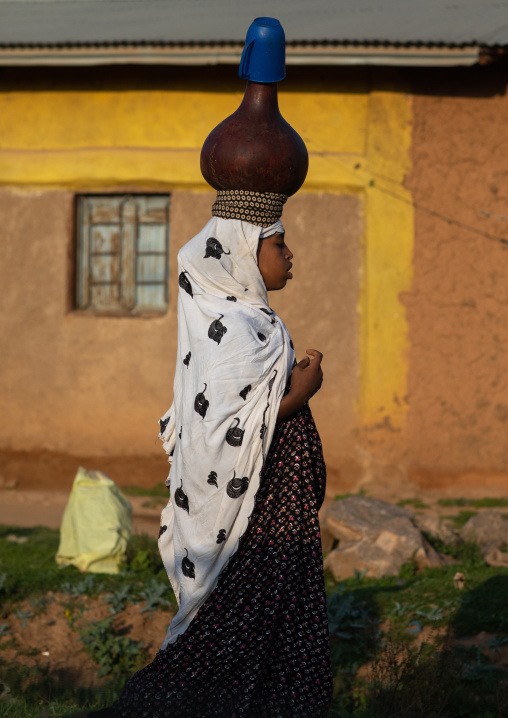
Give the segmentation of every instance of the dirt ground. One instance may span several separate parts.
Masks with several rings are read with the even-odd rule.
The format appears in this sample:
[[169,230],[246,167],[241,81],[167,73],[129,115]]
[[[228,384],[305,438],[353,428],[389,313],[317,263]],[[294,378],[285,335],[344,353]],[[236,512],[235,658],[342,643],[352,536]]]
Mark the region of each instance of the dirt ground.
[[[149,489],[165,480],[168,472],[168,465],[163,457],[77,457],[49,452],[33,453],[0,451],[0,524],[24,527],[40,525],[52,528],[59,528],[74,478],[79,466],[102,471],[122,487],[136,486]],[[460,507],[443,507],[438,504],[440,498],[458,498],[477,499],[487,497],[508,498],[508,482],[498,480],[496,476],[486,484],[484,476],[481,480],[473,473],[463,475],[460,481],[427,484],[423,480],[419,485],[413,482],[369,483],[360,488],[366,495],[394,503],[402,499],[418,499],[429,507],[413,509],[409,504],[408,510],[449,517],[460,512]],[[142,496],[129,496],[133,509],[133,532],[156,536],[158,532],[160,512],[165,499]],[[332,487],[338,484],[332,472],[323,511],[340,491]],[[344,493],[355,490],[345,486]]]
[[[73,615],[69,611],[70,600],[68,595],[49,592],[46,597],[51,601],[43,614],[32,618],[22,627],[22,619],[13,614],[9,615],[9,626],[16,641],[16,646],[2,648],[2,659],[8,663],[15,662],[30,667],[40,667],[60,683],[74,683],[84,688],[97,688],[105,681],[97,676],[97,665],[83,649],[78,631],[86,628],[93,623],[110,617],[108,606],[100,600],[85,596],[78,599],[72,599]],[[119,633],[145,645],[145,664],[152,661],[161,645],[173,614],[159,611],[140,613],[140,605],[135,604],[127,606],[115,619],[115,627]],[[33,610],[29,601],[18,604],[21,611]],[[8,637],[2,640],[8,645]]]
[[[77,470],[80,466],[102,471],[121,487],[132,486],[151,488],[157,484],[165,481],[169,467],[163,457],[77,457],[47,452],[37,454],[25,452],[1,452],[0,457],[0,524],[23,527],[44,526],[51,528],[59,528]],[[130,496],[130,500],[133,507],[133,532],[157,536],[159,525],[160,510],[164,503],[162,498],[151,499],[145,496]]]
[[[113,458],[67,457],[53,455],[2,454],[0,458],[0,524],[23,527],[43,526],[59,528],[75,474],[80,465],[90,469],[99,469],[115,480],[119,486],[136,486],[150,488],[165,479],[167,467],[163,459],[147,458]],[[12,614],[9,618],[9,626],[16,639],[16,646],[2,648],[2,658],[8,662],[15,661],[30,667],[39,666],[59,682],[75,682],[79,676],[79,686],[94,688],[100,687],[104,680],[97,677],[97,666],[82,648],[77,630],[109,616],[108,607],[102,600],[82,596],[72,602],[82,609],[70,616],[68,595],[49,593],[50,602],[44,613],[33,618],[22,628],[22,619]],[[478,482],[466,481],[452,492],[449,488],[425,490],[414,486],[369,486],[365,488],[366,495],[396,503],[401,497],[419,499],[426,507],[407,505],[409,511],[451,517],[465,507],[444,507],[438,504],[439,498],[481,498],[487,496],[508,497],[508,486],[498,485],[488,491]],[[115,618],[115,625],[123,634],[136,641],[141,641],[146,645],[145,662],[151,661],[161,644],[172,616],[167,612],[140,613],[140,605],[130,605]],[[134,531],[157,538],[160,512],[165,499],[145,496],[128,496],[133,506]],[[508,646],[489,647],[494,635],[483,633],[467,638],[467,645],[476,645],[483,649],[494,665],[508,667]],[[334,500],[335,492],[330,492],[325,501],[325,507]],[[20,604],[21,610],[30,610],[30,604]],[[422,640],[427,637],[426,629],[421,636]],[[8,644],[8,636],[2,641]]]

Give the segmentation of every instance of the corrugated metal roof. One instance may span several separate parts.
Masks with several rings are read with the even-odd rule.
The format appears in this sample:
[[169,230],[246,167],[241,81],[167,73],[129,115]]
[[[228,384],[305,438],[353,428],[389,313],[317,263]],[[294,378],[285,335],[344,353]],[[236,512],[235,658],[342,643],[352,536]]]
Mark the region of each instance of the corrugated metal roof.
[[278,18],[284,27],[288,43],[360,43],[419,44],[472,45],[491,47],[508,45],[508,0],[273,0],[258,2],[246,0],[0,0],[0,45],[107,45],[117,43],[136,44],[243,43],[249,23],[257,16],[267,15]]

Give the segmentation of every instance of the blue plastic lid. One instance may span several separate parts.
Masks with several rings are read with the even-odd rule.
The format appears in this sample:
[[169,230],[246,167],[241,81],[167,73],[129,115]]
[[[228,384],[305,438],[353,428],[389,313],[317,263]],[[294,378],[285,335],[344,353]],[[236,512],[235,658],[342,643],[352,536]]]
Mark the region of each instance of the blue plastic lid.
[[285,34],[279,21],[273,18],[265,17],[255,18],[248,31],[245,44],[240,63],[239,74],[241,78],[260,83],[272,83],[280,81],[285,78]]

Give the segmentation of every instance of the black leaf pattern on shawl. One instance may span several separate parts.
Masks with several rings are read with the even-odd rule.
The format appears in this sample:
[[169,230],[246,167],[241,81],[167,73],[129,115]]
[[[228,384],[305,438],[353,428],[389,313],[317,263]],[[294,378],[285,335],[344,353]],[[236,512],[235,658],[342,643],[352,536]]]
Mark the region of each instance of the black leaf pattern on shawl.
[[159,420],[160,432],[162,435],[166,429],[171,417],[169,416],[164,419],[160,418],[162,419]]
[[158,538],[159,538],[164,534],[167,529],[167,526],[165,525],[161,526],[160,525],[159,535],[158,533]]
[[183,360],[183,364],[188,367],[190,362],[191,356],[191,352],[189,351],[186,356]]
[[183,558],[181,565],[182,569],[182,573],[189,578],[195,579],[195,565],[188,557],[188,551],[185,547],[185,549],[187,556]]
[[273,311],[265,309],[266,308],[261,308],[261,311],[268,315],[268,316],[272,316],[273,312]]
[[295,350],[294,349],[294,347],[293,342],[290,338],[290,345],[291,349]]
[[204,383],[205,389],[201,392],[196,395],[194,403],[194,410],[204,419],[206,413],[209,406],[209,401],[205,397],[205,392],[208,384]]
[[183,490],[183,481],[181,478],[181,486],[175,492],[175,502],[177,506],[183,509],[189,514],[189,504],[188,497]]
[[231,251],[224,250],[222,245],[219,240],[211,236],[206,242],[206,249],[205,253],[204,258],[212,257],[219,260],[223,253],[229,255]]
[[242,478],[236,476],[236,472],[234,472],[233,479],[230,480],[227,485],[226,492],[229,497],[233,499],[239,498],[242,494],[246,492],[249,484],[249,480],[247,476]]
[[258,332],[257,335],[261,342],[262,341],[266,341],[266,336],[260,332]]
[[246,400],[247,394],[250,392],[252,388],[251,384],[250,384],[246,386],[239,392],[240,397],[244,400]]
[[185,291],[192,297],[193,297],[193,293],[191,284],[187,277],[185,276],[186,272],[182,271],[179,276],[178,285]]
[[220,529],[217,536],[216,543],[219,544],[225,541],[226,539],[226,530],[224,529]]
[[270,396],[273,386],[274,382],[278,372],[279,371],[275,369],[273,375],[269,381],[268,386],[269,391],[268,396]]
[[233,302],[237,302],[237,298],[234,296],[227,295],[226,298],[227,300]]
[[234,446],[239,446],[243,443],[244,430],[238,428],[240,420],[237,416],[233,421],[237,422],[236,426],[231,426],[228,430],[226,434],[226,441],[229,445]]
[[215,471],[211,471],[208,476],[207,482],[208,484],[213,485],[218,488],[217,478],[217,474]]
[[208,331],[208,337],[213,340],[219,345],[224,335],[227,331],[227,327],[224,326],[220,320],[225,316],[221,314],[218,319],[213,321],[210,325]]
[[266,413],[270,405],[268,402],[263,413],[263,419],[262,424],[260,430],[260,438],[263,439],[266,432],[267,428],[265,421]]

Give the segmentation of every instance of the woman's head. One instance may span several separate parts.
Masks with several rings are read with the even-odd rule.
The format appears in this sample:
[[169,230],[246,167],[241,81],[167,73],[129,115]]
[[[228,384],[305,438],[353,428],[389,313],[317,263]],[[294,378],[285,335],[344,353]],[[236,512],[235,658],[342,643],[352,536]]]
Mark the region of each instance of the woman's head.
[[267,290],[279,290],[284,288],[288,280],[292,278],[291,272],[293,255],[285,242],[285,234],[283,232],[273,234],[265,238],[261,238],[259,242],[257,255],[258,267],[261,274]]

